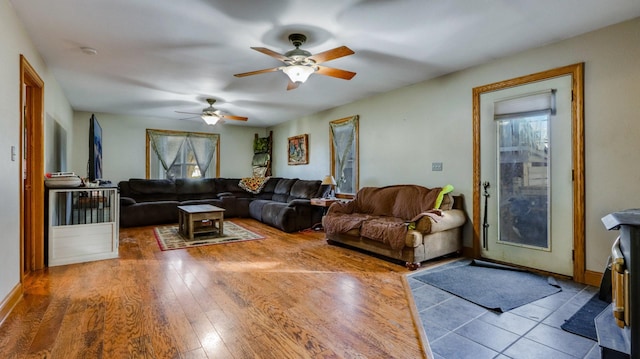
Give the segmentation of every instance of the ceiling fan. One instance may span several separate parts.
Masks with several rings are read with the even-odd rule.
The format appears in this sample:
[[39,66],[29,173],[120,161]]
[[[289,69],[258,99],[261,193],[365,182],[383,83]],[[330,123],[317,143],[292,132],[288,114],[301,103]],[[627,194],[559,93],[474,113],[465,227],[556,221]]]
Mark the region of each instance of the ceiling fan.
[[216,99],[209,98],[205,100],[209,103],[209,107],[203,109],[201,113],[184,112],[180,111],[175,111],[176,113],[198,115],[194,116],[181,119],[181,120],[193,118],[200,116],[208,125],[215,125],[219,120],[224,119],[243,121],[247,121],[249,119],[246,117],[242,117],[222,114],[220,110],[214,108],[213,105],[216,101]]
[[322,66],[318,64],[342,57],[354,54],[352,50],[345,46],[343,46],[329,50],[313,55],[309,52],[299,48],[307,39],[305,35],[297,33],[288,35],[289,40],[296,48],[283,54],[281,54],[263,47],[250,47],[253,49],[267,55],[275,58],[285,63],[283,66],[237,74],[233,75],[237,77],[242,77],[270,72],[281,71],[288,75],[290,81],[286,90],[291,90],[297,88],[300,83],[304,83],[312,73],[349,80],[354,77],[357,73],[344,70]]

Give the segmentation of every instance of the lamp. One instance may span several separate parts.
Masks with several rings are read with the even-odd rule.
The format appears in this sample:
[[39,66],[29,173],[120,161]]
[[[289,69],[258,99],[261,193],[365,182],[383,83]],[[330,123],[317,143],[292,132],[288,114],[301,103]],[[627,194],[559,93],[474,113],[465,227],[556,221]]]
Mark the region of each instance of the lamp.
[[295,83],[304,83],[308,78],[311,74],[315,72],[314,68],[310,66],[300,65],[292,65],[288,66],[284,66],[281,68],[284,73],[287,74],[291,81]]
[[218,121],[220,118],[214,114],[208,113],[203,113],[201,116],[202,119],[209,125],[215,125]]
[[321,184],[322,185],[328,185],[330,189],[327,198],[333,198],[334,196],[334,192],[333,188],[336,184],[336,182],[333,176],[329,175],[326,175]]

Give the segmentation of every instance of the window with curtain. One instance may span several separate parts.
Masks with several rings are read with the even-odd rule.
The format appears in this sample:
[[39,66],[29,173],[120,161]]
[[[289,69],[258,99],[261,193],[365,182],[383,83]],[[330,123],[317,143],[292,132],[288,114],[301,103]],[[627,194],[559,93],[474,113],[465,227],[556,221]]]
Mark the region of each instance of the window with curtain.
[[146,178],[196,178],[219,177],[219,134],[173,131],[148,129],[146,134],[147,156]]
[[359,165],[358,140],[358,123],[359,115],[354,116],[332,121],[330,123],[331,174],[336,181],[336,193],[355,194],[358,190]]

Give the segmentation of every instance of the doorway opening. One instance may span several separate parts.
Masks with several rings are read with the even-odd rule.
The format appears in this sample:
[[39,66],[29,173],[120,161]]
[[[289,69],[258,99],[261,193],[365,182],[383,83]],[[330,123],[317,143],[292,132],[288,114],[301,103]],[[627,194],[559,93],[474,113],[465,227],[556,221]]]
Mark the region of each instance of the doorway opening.
[[[493,92],[566,76],[571,76],[570,92],[571,100],[570,118],[571,138],[570,148],[571,176],[571,214],[573,239],[573,279],[581,283],[585,283],[585,227],[584,212],[585,208],[584,199],[584,127],[583,98],[584,88],[583,83],[584,63],[579,63],[513,79],[474,88],[473,93],[473,240],[473,257],[480,258],[484,249],[481,243],[481,193],[482,173],[481,136],[482,129],[481,122],[481,96]],[[483,147],[491,143],[483,143]]]

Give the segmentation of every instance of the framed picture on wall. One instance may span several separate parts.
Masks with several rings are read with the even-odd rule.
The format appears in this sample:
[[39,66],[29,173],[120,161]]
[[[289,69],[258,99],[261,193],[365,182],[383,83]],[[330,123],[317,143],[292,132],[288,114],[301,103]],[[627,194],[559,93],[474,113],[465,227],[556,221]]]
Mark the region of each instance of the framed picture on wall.
[[308,134],[297,135],[299,136],[288,137],[288,165],[297,165],[308,164]]

